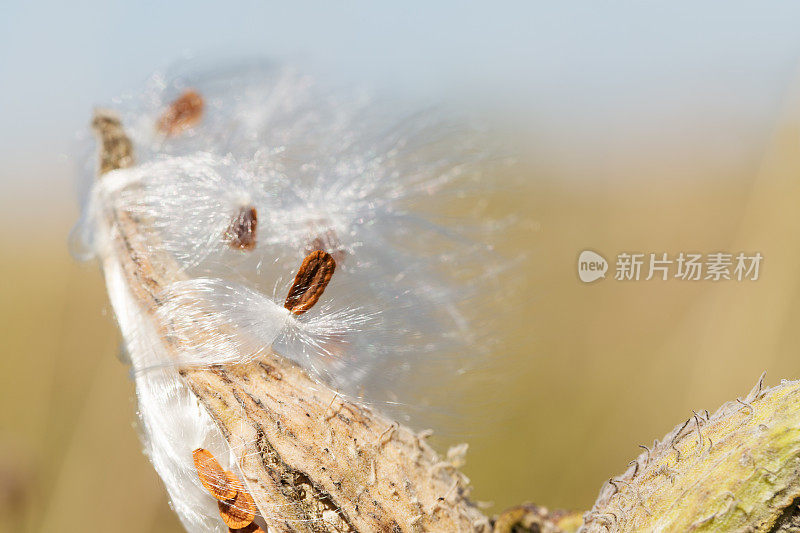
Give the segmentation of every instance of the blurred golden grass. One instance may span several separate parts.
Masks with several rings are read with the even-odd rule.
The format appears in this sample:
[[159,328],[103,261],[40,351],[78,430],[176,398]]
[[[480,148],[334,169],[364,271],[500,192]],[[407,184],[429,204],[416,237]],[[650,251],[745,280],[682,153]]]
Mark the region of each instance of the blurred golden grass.
[[[651,169],[648,175],[599,175],[592,181],[568,179],[556,168],[530,168],[525,194],[502,192],[489,199],[495,212],[528,212],[538,224],[518,227],[510,237],[511,246],[529,250],[528,279],[516,291],[523,296],[499,332],[504,363],[513,367],[471,403],[453,407],[473,425],[466,471],[475,484],[475,498],[493,501],[497,509],[527,500],[555,507],[588,508],[604,480],[622,471],[638,451],[637,444],[648,444],[696,410],[713,409],[725,401],[745,394],[765,369],[768,382],[800,376],[800,329],[792,326],[800,321],[800,217],[794,204],[800,200],[800,132],[794,111],[780,125],[760,167],[714,174],[703,161],[694,173],[671,175],[669,168]],[[180,531],[157,476],[143,455],[136,431],[132,385],[125,366],[117,360],[118,337],[97,265],[76,263],[66,254],[66,233],[76,212],[62,209],[40,220],[44,237],[22,244],[14,234],[1,237],[4,250],[19,250],[0,261],[0,279],[5,280],[0,315],[4,326],[0,397],[0,528],[29,531],[84,531],[111,527],[117,531]],[[611,263],[618,252],[760,252],[765,256],[760,280],[753,282],[617,282],[610,278],[587,286],[578,281],[574,267],[580,251],[587,248],[603,253]],[[461,439],[446,434],[439,438],[441,447]],[[646,163],[647,153],[631,155]],[[483,405],[499,410],[494,417]]]
[[[532,246],[534,277],[523,292],[531,298],[507,327],[505,347],[518,369],[510,383],[497,383],[513,424],[490,418],[482,422],[473,439],[467,473],[474,480],[477,498],[492,499],[502,508],[525,498],[554,507],[587,508],[606,479],[623,471],[639,451],[637,444],[648,444],[691,415],[692,410],[715,409],[723,402],[745,394],[766,369],[769,382],[800,377],[798,318],[798,276],[800,269],[800,219],[796,205],[800,197],[800,130],[794,109],[778,127],[758,169],[741,169],[738,175],[706,175],[702,170],[676,178],[663,168],[645,176],[600,177],[593,185],[537,177],[523,208],[539,220],[542,230],[519,241],[521,246]],[[599,250],[612,263],[618,252],[760,252],[765,256],[760,279],[754,282],[666,281],[619,282],[609,279],[585,286],[576,277],[576,261],[580,250]]]
[[135,408],[126,368],[117,360],[118,339],[97,265],[76,263],[67,255],[65,241],[46,243],[17,256],[8,257],[0,267],[0,273],[7,282],[0,312],[7,329],[3,336],[6,354],[2,361],[2,433],[0,437],[0,470],[6,477],[0,481],[16,494],[16,501],[3,501],[2,525],[17,531],[61,530],[68,531],[99,530],[108,527],[120,531],[156,531],[181,530],[176,519],[172,516],[156,475],[142,453],[134,425]]

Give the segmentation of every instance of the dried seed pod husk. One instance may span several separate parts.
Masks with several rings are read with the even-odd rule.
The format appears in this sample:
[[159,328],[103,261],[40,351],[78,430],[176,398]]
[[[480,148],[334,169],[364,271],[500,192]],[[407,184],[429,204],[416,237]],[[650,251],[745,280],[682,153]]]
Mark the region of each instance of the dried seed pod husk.
[[230,500],[236,497],[239,485],[238,480],[233,474],[224,470],[214,456],[209,451],[202,448],[197,448],[193,453],[194,463],[200,480],[203,486],[212,496],[221,501]]
[[130,167],[134,165],[133,147],[132,143],[126,134],[122,125],[120,117],[114,111],[97,109],[94,114],[92,122],[92,128],[101,147],[98,165],[98,176],[113,170]]
[[316,304],[327,286],[335,270],[336,263],[332,256],[325,251],[317,250],[308,255],[304,260],[287,295],[284,307],[296,315],[303,314]]
[[176,135],[186,129],[198,124],[202,118],[204,107],[204,101],[201,95],[197,92],[193,90],[187,90],[179,97],[171,103],[158,120],[157,127],[160,132],[166,135]]
[[241,483],[237,479],[237,492],[235,497],[231,500],[218,502],[219,510],[221,516],[226,525],[231,529],[240,529],[245,528],[251,524],[255,518],[257,510],[254,500]]
[[[184,437],[186,429],[225,439],[250,489],[240,499],[252,496],[259,508],[273,510],[262,519],[273,531],[470,531],[476,523],[488,528],[488,520],[469,502],[467,481],[455,470],[437,468],[442,459],[407,428],[399,427],[389,436],[384,433],[392,421],[380,413],[352,404],[353,412],[344,411],[326,419],[334,389],[308,375],[298,363],[266,349],[260,361],[239,361],[235,364],[193,365],[183,364],[185,354],[167,332],[172,329],[163,294],[177,283],[195,281],[188,266],[195,266],[208,254],[195,253],[195,247],[169,246],[184,234],[161,221],[190,226],[191,202],[173,218],[159,201],[176,198],[178,207],[186,205],[183,198],[193,198],[190,187],[176,192],[173,181],[166,181],[165,194],[150,194],[149,180],[130,188],[153,201],[149,216],[140,216],[111,200],[98,205],[98,230],[107,246],[98,247],[113,304],[137,371],[150,368],[150,357],[155,351],[167,370],[158,392],[177,390],[189,398],[188,409],[166,413],[161,401],[141,402],[142,420],[159,422],[158,426],[146,423],[146,444],[155,466],[166,485],[174,506],[188,530],[208,530],[209,521],[221,528],[220,518],[207,513],[208,500],[197,485],[187,491],[185,474],[196,475],[186,463],[193,446],[181,454],[173,454],[174,445],[195,442]],[[229,246],[222,238],[232,218],[251,189],[244,186],[244,196],[237,191],[212,205],[210,232],[201,232],[200,253],[210,244]],[[196,131],[193,139],[162,143],[165,161],[179,168],[200,158],[196,155],[184,157],[187,149],[208,148],[213,136],[213,152],[224,132]],[[246,324],[236,321],[206,329],[195,327],[186,342],[194,346],[226,334],[240,339]],[[117,156],[109,135],[102,135],[104,170],[127,166],[126,158]],[[221,146],[238,148],[234,157],[252,157],[248,146],[240,146],[237,127]],[[303,249],[307,239],[301,227],[291,239],[276,239],[277,246],[290,240],[291,250]],[[306,305],[296,311],[306,311],[318,299],[324,286],[308,295],[298,295]],[[451,156],[445,161],[433,160],[430,179],[438,181]],[[302,500],[299,491],[287,490],[284,480],[305,480]],[[411,188],[418,189],[417,176],[427,177],[414,157]],[[372,196],[368,196],[358,216],[373,217]],[[216,293],[199,294],[208,305],[218,301]],[[268,227],[271,237],[296,222],[289,220],[280,228]],[[301,130],[299,140],[313,144],[318,139]],[[219,153],[213,153],[208,163],[224,166]],[[232,174],[226,173],[212,184],[227,185]],[[369,173],[369,183],[363,184],[371,192],[372,182],[383,177]],[[329,452],[320,454],[318,439],[324,438]],[[270,244],[262,227],[259,246]],[[136,388],[144,392],[150,381],[141,379]],[[326,182],[315,183],[314,187],[337,190]],[[341,461],[355,450],[357,461]],[[258,135],[254,146],[263,147],[265,139]],[[244,520],[233,524],[235,529],[247,528]],[[253,201],[271,208],[259,195]],[[379,199],[387,189],[379,188],[374,197]],[[242,106],[244,111],[231,119],[254,112]],[[404,166],[389,172],[405,175]],[[136,179],[137,170],[121,175]],[[230,501],[226,505],[242,508],[243,504]],[[195,409],[195,396],[205,409]],[[142,335],[144,328],[158,333]],[[277,425],[287,431],[271,431]],[[276,370],[267,373],[264,364]],[[380,251],[383,240],[374,244]]]
[[243,206],[232,219],[230,224],[225,233],[225,238],[228,242],[231,248],[241,250],[249,251],[254,249],[256,244],[256,235],[258,218],[256,209],[252,206]]
[[551,511],[544,507],[529,502],[506,510],[494,519],[493,533],[539,532],[544,533],[575,533],[583,522],[581,513],[562,510]]

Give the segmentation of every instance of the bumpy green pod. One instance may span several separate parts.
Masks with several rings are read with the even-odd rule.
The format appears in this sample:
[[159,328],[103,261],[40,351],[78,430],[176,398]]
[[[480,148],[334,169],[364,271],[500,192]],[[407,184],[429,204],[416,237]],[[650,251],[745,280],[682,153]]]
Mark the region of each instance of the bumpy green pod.
[[800,381],[786,381],[771,389],[762,388],[762,378],[746,398],[727,403],[711,416],[708,412],[697,413],[674,429],[650,449],[645,449],[624,474],[607,482],[592,510],[586,514],[582,531],[800,531],[794,524],[798,519],[797,500],[800,496]]

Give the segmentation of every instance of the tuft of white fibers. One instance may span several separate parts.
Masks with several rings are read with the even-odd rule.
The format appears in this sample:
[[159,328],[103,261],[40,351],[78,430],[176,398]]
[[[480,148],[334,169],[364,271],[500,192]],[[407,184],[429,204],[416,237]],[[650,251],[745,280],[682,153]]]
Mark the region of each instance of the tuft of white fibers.
[[[430,372],[441,390],[443,376],[456,376],[479,364],[486,353],[487,324],[475,318],[490,316],[493,303],[503,303],[495,288],[507,262],[492,251],[491,241],[503,230],[503,221],[490,221],[479,211],[494,176],[509,163],[478,129],[435,110],[413,111],[353,89],[333,88],[296,69],[255,62],[202,71],[185,70],[173,78],[157,73],[142,92],[117,99],[113,105],[133,143],[135,166],[106,173],[93,187],[77,237],[104,260],[109,290],[132,362],[145,449],[169,490],[173,506],[189,531],[222,531],[215,506],[198,482],[191,451],[203,446],[227,464],[232,456],[217,428],[178,375],[178,366],[228,365],[251,361],[270,350],[298,362],[316,378],[351,396],[403,417],[417,400],[409,391],[426,389],[419,372]],[[186,279],[163,290],[156,329],[135,305],[112,253],[105,214],[114,209],[140,221],[143,241],[173,256]],[[295,315],[283,302],[304,257],[320,248],[335,259],[335,270],[319,301],[307,312]],[[204,99],[202,118],[174,136],[156,128],[166,108],[188,88]],[[163,338],[180,354],[178,361],[163,352]],[[241,221],[251,224],[237,241],[234,236]]]
[[[297,317],[278,302],[253,289],[221,279],[196,278],[173,283],[162,296],[165,303],[158,311],[162,323],[167,324],[166,338],[178,351],[180,359],[168,361],[167,366],[202,366],[250,362],[272,349],[299,363],[318,378],[328,382],[336,382],[336,375],[347,374],[351,381],[364,377],[346,356],[350,339],[372,324],[380,327],[378,318],[360,309],[335,309],[323,304],[319,312],[308,316]],[[148,366],[139,371],[149,371]],[[212,330],[215,335],[206,335]]]
[[130,356],[133,369],[148,369],[134,374],[140,427],[145,452],[164,483],[174,510],[188,531],[224,533],[228,530],[219,519],[216,504],[203,489],[193,463],[192,452],[199,447],[207,449],[236,473],[238,469],[231,460],[233,456],[224,438],[205,409],[197,400],[184,381],[180,379],[176,368],[170,365],[159,368],[155,366],[167,361],[169,357],[158,337],[158,333],[130,294],[120,263],[111,257],[104,262],[105,274],[110,298],[123,334],[125,347]]

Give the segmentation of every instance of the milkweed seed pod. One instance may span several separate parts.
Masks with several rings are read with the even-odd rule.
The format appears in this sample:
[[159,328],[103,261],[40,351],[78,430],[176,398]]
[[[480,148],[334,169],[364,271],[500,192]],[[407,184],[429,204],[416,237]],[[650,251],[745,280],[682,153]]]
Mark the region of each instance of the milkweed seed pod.
[[[698,412],[632,461],[627,471],[604,484],[595,506],[583,517],[530,504],[513,507],[491,522],[469,501],[469,480],[459,472],[466,447],[455,447],[443,459],[425,441],[428,432],[415,432],[384,414],[409,403],[393,397],[436,363],[444,365],[434,384],[452,396],[440,377],[461,374],[481,356],[482,326],[469,311],[492,307],[494,284],[505,265],[486,243],[503,225],[472,217],[474,210],[446,210],[450,199],[479,199],[499,160],[478,133],[429,112],[411,115],[379,107],[359,93],[330,91],[297,70],[255,64],[167,77],[157,75],[141,94],[118,100],[113,111],[97,111],[92,124],[99,146],[95,180],[73,243],[99,257],[133,374],[145,451],[163,481],[175,511],[188,531],[298,532],[385,531],[679,531],[798,531],[800,382],[785,382],[769,390],[760,382],[746,398],[725,404],[717,413]],[[495,291],[496,302],[508,308],[509,291]],[[458,213],[467,215],[449,226],[435,223]]]
[[[468,500],[468,482],[451,461],[440,459],[418,434],[377,412],[401,404],[393,398],[425,363],[450,365],[449,376],[458,374],[480,355],[481,326],[469,316],[477,298],[489,307],[491,290],[483,292],[503,266],[486,239],[500,226],[463,209],[460,223],[442,227],[435,219],[446,214],[447,199],[479,199],[495,169],[508,161],[493,154],[479,132],[431,112],[410,114],[382,107],[357,92],[332,91],[292,69],[252,64],[168,79],[158,75],[141,95],[122,98],[114,111],[98,111],[93,122],[101,156],[78,238],[101,259],[111,299],[133,369],[145,450],[164,482],[176,512],[190,531],[253,530],[268,526],[270,531],[481,530],[489,523]],[[418,208],[428,202],[438,207],[428,216]]]
[[581,532],[619,531],[798,531],[797,499],[800,494],[800,381],[785,381],[772,388],[764,387],[763,376],[746,397],[725,404],[715,412],[696,412],[651,446],[640,446],[643,450],[623,474],[613,477],[603,485],[595,505],[585,516]]

